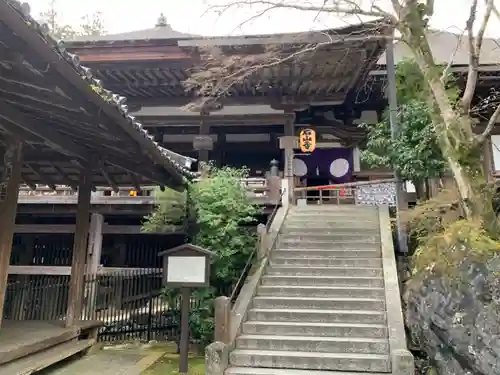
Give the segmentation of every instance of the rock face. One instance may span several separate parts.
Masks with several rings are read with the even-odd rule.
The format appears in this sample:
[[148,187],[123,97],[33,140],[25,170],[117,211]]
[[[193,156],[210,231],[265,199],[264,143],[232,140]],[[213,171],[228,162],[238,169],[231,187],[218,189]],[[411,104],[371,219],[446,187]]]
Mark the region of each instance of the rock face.
[[406,305],[406,321],[413,342],[426,351],[439,375],[500,375],[500,256],[497,257],[483,264],[463,261],[458,275],[450,283],[450,278],[427,274],[416,275],[407,285],[404,297]]

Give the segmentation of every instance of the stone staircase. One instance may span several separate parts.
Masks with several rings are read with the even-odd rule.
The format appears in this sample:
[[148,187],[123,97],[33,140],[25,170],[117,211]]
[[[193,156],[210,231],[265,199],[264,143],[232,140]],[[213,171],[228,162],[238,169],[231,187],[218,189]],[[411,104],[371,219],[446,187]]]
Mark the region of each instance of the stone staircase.
[[272,252],[266,269],[230,355],[226,375],[365,375],[391,373],[391,361],[388,332],[378,209],[373,207],[341,206],[308,206],[291,208],[278,238],[278,244]]

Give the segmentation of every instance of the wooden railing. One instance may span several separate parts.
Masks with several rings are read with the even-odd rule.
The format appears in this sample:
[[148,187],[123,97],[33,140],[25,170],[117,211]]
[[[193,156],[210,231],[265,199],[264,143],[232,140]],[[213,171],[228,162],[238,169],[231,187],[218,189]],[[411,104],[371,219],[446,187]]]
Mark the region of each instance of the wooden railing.
[[377,180],[353,182],[348,183],[308,187],[299,187],[294,189],[294,197],[298,204],[332,204],[336,205],[345,204],[381,204],[394,205],[395,193],[395,186],[396,178],[389,179]]
[[[154,204],[156,187],[154,186],[141,186],[141,191],[137,192],[134,186],[125,186],[116,191],[109,187],[99,187],[92,193],[91,204]],[[19,196],[19,203],[24,204],[76,204],[78,193],[70,187],[59,185],[54,190],[47,186],[37,186],[37,190],[33,190],[27,186],[23,185],[20,189]],[[279,184],[275,177],[269,179],[257,177],[255,178],[246,178],[241,181],[246,187],[251,198],[263,204],[270,202],[274,203],[279,196]]]

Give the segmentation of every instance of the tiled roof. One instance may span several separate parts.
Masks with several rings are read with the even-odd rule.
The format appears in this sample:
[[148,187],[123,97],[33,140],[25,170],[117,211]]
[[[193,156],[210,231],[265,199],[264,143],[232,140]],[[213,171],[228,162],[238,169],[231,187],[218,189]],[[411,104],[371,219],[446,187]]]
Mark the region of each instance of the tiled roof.
[[197,35],[185,33],[174,30],[172,28],[167,22],[166,18],[162,14],[154,28],[150,28],[146,29],[114,34],[85,36],[76,36],[71,39],[72,42],[107,42],[124,41],[147,40],[170,39],[182,39],[196,37],[201,37]]
[[178,154],[161,146],[143,127],[141,123],[133,116],[129,112],[126,102],[127,98],[112,92],[103,87],[101,81],[95,78],[90,68],[83,66],[80,61],[77,55],[68,52],[63,41],[55,41],[52,37],[48,35],[48,29],[47,25],[41,24],[31,17],[29,4],[20,2],[16,0],[0,0],[5,2],[13,8],[22,17],[26,24],[42,38],[53,47],[54,52],[56,53],[74,69],[77,74],[90,85],[97,87],[103,100],[103,105],[112,104],[121,115],[129,124],[134,129],[149,142],[151,142],[157,152],[182,175],[189,179],[196,177],[197,173],[190,171],[190,166],[195,159]]
[[[467,35],[461,35],[446,31],[434,30],[429,30],[427,35],[436,63],[446,65],[453,55],[453,66],[467,66],[469,62],[468,39]],[[500,44],[496,39],[488,38],[484,38],[481,50],[480,65],[497,65],[500,60]],[[396,63],[406,58],[412,58],[413,54],[408,46],[402,42],[396,42],[394,50],[394,57]],[[385,52],[379,59],[378,64],[382,66],[386,64]]]

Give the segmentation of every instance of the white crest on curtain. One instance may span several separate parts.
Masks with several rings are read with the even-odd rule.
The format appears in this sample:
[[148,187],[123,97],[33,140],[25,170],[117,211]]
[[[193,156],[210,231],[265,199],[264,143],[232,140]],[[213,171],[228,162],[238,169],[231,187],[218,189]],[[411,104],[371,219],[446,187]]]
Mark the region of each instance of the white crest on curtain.
[[349,164],[348,160],[344,158],[338,158],[331,163],[330,168],[330,174],[334,177],[339,178],[343,177],[348,173],[350,165]]
[[302,160],[297,158],[294,158],[293,161],[293,173],[295,176],[302,177],[306,175],[307,173],[307,167],[306,163]]

